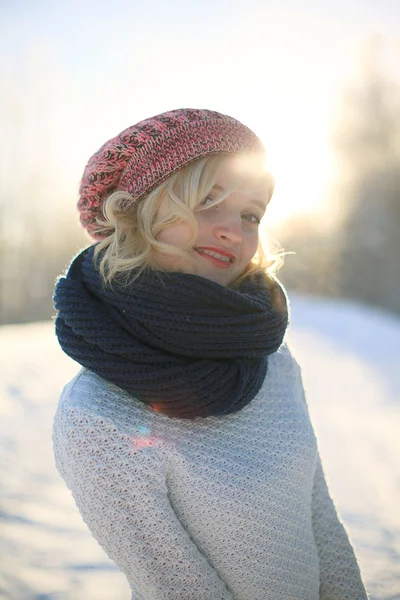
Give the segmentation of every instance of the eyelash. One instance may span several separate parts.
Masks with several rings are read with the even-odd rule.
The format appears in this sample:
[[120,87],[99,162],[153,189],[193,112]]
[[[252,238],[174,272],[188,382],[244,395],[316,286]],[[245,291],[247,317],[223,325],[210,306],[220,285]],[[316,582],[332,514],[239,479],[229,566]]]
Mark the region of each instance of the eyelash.
[[[247,213],[241,216],[250,223],[255,224],[260,224],[260,220],[255,214],[249,213]],[[205,199],[200,202],[200,206],[206,206],[207,201],[214,202],[214,199],[210,197],[206,197]],[[253,217],[256,221],[248,219],[245,217]],[[210,208],[218,207],[217,206],[219,205],[215,205],[211,207]]]
[[242,217],[248,217],[246,216],[254,217],[255,221],[250,221],[249,219],[245,219],[247,220],[251,223],[255,223],[260,224],[260,220],[256,215],[252,214],[244,214],[246,215],[242,215]]

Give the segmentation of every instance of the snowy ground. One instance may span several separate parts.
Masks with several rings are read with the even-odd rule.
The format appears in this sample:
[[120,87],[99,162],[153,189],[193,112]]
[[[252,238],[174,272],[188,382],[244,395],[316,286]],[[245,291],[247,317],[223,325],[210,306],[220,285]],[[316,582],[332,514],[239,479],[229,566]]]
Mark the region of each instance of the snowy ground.
[[[309,405],[332,493],[352,538],[368,590],[373,600],[400,600],[400,396],[400,319],[352,304],[336,303],[292,297],[292,322],[288,341],[302,367]],[[78,366],[62,354],[54,337],[51,322],[0,328],[0,430],[2,498],[0,507],[1,537],[0,598],[10,600],[127,600],[130,596],[127,583],[88,532],[80,517],[69,493],[54,467],[51,446],[51,424],[61,386],[77,372]]]

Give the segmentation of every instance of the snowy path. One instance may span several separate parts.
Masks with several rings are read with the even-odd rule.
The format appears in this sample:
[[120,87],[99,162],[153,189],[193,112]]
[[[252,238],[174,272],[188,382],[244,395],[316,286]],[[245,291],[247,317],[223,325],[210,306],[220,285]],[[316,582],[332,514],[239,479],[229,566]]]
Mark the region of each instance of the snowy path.
[[[400,599],[400,335],[400,319],[355,305],[297,298],[292,300],[292,323],[288,340],[302,368],[309,405],[331,489],[354,543],[366,584],[373,600],[389,600]],[[55,340],[51,322],[0,328],[0,440],[2,463],[1,538],[0,597],[9,600],[128,600],[130,596],[127,583],[88,532],[68,492],[54,467],[51,446],[51,424],[61,386],[77,372],[78,366],[64,356]]]

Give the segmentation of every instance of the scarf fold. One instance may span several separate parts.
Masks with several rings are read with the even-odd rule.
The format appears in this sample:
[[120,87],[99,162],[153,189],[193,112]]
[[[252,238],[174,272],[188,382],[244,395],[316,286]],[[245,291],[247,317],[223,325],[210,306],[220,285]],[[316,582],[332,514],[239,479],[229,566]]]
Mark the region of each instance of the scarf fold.
[[197,417],[220,416],[239,411],[253,399],[259,390],[267,373],[269,355],[277,351],[283,340],[289,317],[288,301],[284,288],[275,278],[261,274],[248,279],[234,290],[196,275],[146,270],[128,287],[117,281],[111,288],[105,286],[93,259],[93,245],[74,258],[66,275],[58,280],[54,296],[55,307],[58,312],[56,319],[56,333],[63,351],[80,364],[128,392],[138,400],[171,417],[190,419]]

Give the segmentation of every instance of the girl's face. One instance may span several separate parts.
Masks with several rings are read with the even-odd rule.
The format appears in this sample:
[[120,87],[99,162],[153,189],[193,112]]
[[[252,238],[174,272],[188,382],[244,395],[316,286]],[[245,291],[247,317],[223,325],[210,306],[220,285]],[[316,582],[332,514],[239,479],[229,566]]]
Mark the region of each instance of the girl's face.
[[[255,175],[244,186],[232,192],[218,204],[207,208],[207,205],[211,203],[232,186],[235,175],[232,161],[226,161],[220,168],[216,184],[207,197],[203,199],[195,215],[198,226],[198,234],[195,242],[191,243],[192,229],[188,222],[182,222],[164,229],[157,236],[158,240],[188,252],[191,259],[172,256],[156,252],[155,258],[159,266],[166,271],[176,271],[198,275],[225,286],[231,283],[242,273],[257,251],[259,240],[259,223],[264,214],[271,194],[265,183],[265,176]],[[157,218],[162,218],[169,213],[168,197],[164,197],[157,214]]]

